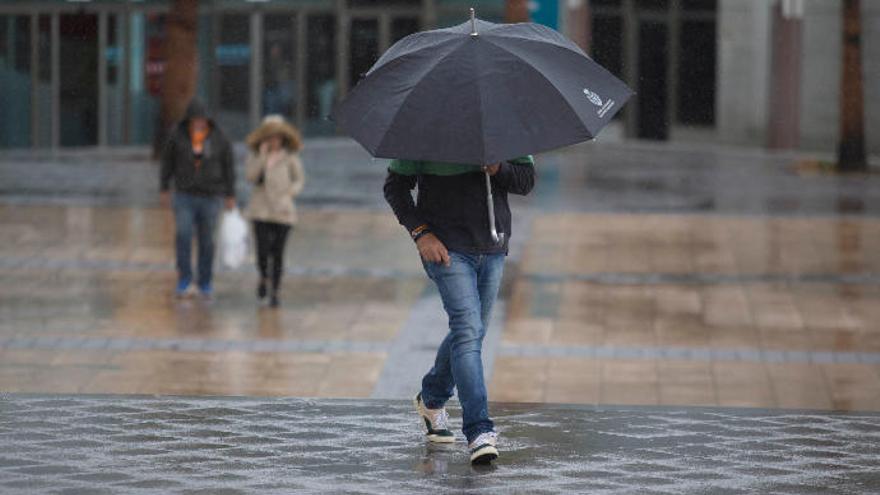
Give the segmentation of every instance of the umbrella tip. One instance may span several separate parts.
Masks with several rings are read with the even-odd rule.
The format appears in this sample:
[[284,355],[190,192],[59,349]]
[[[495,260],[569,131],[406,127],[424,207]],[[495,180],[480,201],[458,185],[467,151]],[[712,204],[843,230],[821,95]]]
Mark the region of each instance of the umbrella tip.
[[478,36],[478,34],[476,30],[475,15],[475,10],[472,6],[469,10],[471,25],[472,30],[471,35],[472,36]]

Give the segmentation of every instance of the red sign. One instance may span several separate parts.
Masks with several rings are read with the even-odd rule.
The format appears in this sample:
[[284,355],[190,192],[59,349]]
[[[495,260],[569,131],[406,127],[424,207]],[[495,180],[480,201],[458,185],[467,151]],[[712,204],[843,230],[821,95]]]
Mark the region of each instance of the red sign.
[[164,36],[153,35],[147,37],[147,51],[145,63],[145,81],[148,92],[154,96],[160,96],[162,89],[162,81],[165,70],[166,64],[163,54]]

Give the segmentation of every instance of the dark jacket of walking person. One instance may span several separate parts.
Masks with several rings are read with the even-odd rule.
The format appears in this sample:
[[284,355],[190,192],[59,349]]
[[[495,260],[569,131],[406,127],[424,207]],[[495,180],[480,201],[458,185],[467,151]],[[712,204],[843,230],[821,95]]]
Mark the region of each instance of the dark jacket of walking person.
[[[425,423],[429,441],[454,442],[454,436],[448,428],[445,404],[457,389],[462,409],[463,422],[462,429],[469,443],[472,461],[487,454],[496,456],[494,424],[489,416],[481,356],[481,347],[500,284],[511,231],[511,215],[507,194],[528,195],[535,182],[534,162],[530,156],[482,167],[432,162],[392,160],[384,187],[385,198],[416,244],[428,277],[436,284],[448,315],[449,331],[439,348],[433,366],[423,378],[421,389],[415,400],[416,406]],[[498,229],[506,234],[503,243],[496,245],[490,233],[487,211],[487,197],[484,171],[490,174]],[[418,192],[415,202],[410,192],[417,187]]]
[[283,262],[286,240],[289,232],[297,222],[297,214],[294,199],[301,191],[305,182],[305,175],[298,153],[302,146],[300,134],[296,128],[285,121],[282,117],[273,115],[265,118],[259,127],[248,136],[247,142],[251,150],[246,166],[246,179],[254,185],[246,214],[253,222],[257,251],[257,267],[261,275],[256,294],[261,301],[268,293],[270,306],[278,306],[280,283],[283,272]]
[[[188,294],[192,280],[191,252],[192,238],[195,232],[198,243],[197,286],[205,297],[212,297],[212,273],[215,248],[214,235],[220,210],[225,198],[225,207],[231,209],[235,204],[235,179],[234,158],[231,144],[201,104],[194,99],[189,105],[184,117],[171,133],[163,151],[160,173],[160,187],[163,205],[173,205],[176,231],[175,240],[178,280],[176,295],[181,296]],[[173,183],[173,198],[169,193]]]

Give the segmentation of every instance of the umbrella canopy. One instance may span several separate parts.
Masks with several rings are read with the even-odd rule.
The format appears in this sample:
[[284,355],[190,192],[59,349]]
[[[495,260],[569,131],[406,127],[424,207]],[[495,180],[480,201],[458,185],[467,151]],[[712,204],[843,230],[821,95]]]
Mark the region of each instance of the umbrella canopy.
[[333,119],[375,157],[426,160],[483,165],[585,141],[596,136],[633,93],[627,86],[591,59],[574,43],[549,27],[531,23],[497,24],[474,19],[455,27],[416,33],[400,40],[386,51],[337,109]]

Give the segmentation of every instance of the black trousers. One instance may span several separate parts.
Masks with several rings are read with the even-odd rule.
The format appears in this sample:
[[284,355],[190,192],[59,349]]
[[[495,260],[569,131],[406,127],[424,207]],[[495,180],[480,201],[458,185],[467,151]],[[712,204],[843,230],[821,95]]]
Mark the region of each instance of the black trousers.
[[256,240],[257,254],[257,267],[262,279],[268,279],[270,274],[269,270],[271,264],[271,281],[273,290],[278,291],[283,270],[283,260],[286,241],[291,226],[279,223],[258,221],[253,222]]

